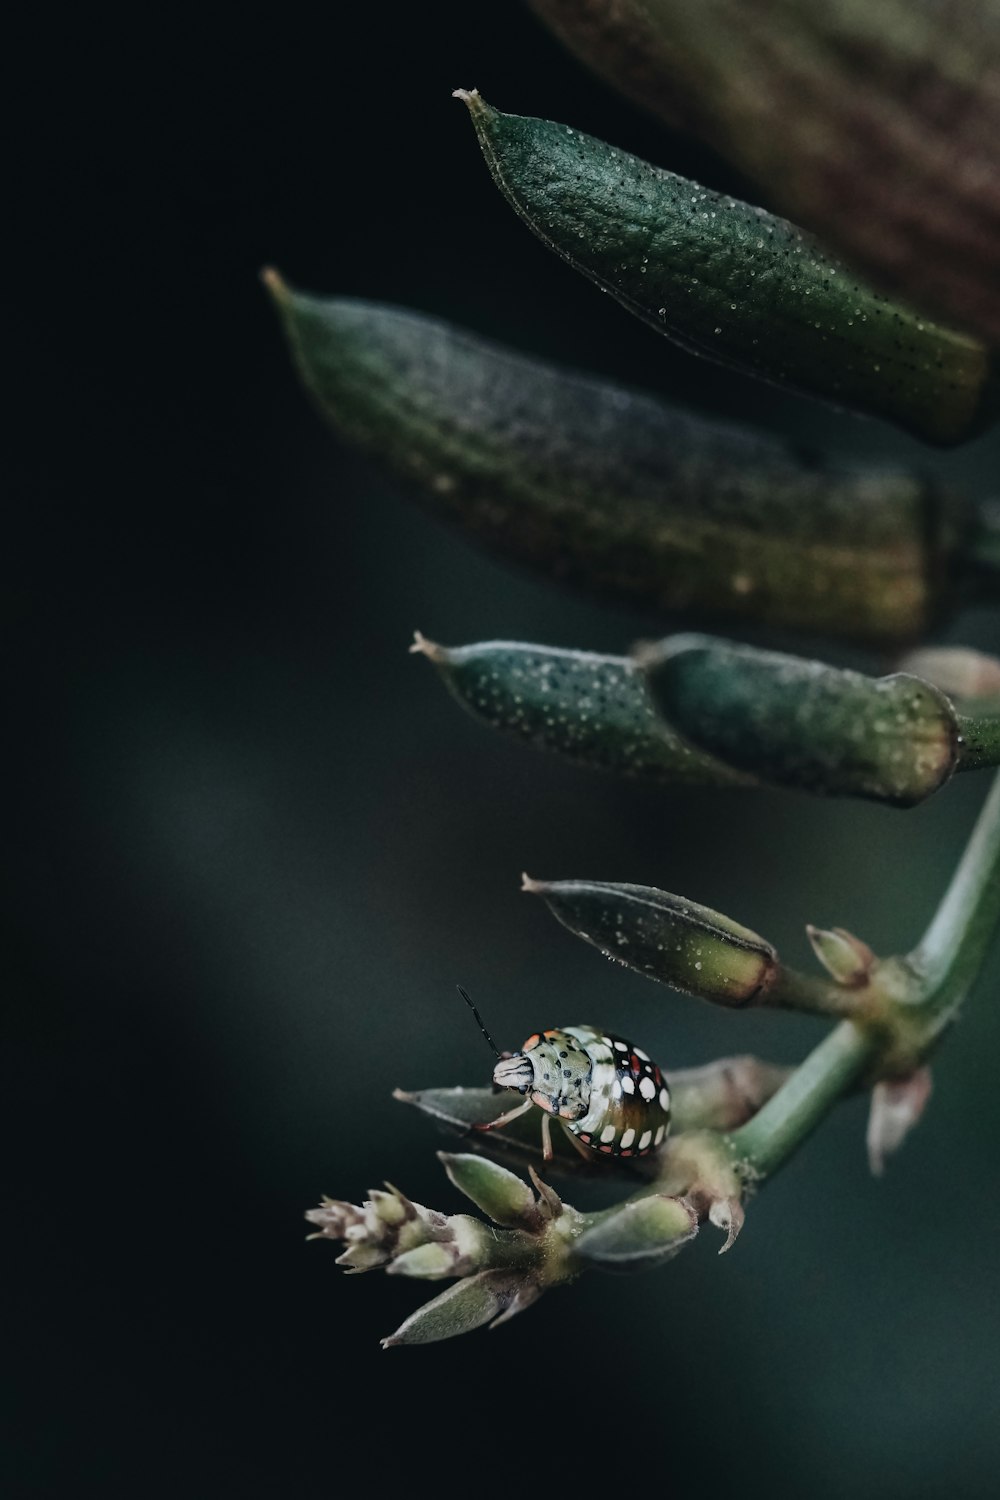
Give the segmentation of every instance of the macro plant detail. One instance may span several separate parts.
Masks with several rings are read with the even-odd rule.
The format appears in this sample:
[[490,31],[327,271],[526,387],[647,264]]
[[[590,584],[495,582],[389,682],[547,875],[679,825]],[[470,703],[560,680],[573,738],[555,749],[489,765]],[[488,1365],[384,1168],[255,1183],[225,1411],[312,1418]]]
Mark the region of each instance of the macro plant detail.
[[[408,489],[420,507],[499,555],[555,581],[667,615],[686,629],[613,656],[503,639],[446,647],[417,632],[413,646],[465,710],[488,727],[578,764],[655,783],[708,786],[733,801],[766,787],[915,807],[962,773],[1000,766],[1000,662],[967,649],[919,644],[966,605],[999,602],[1000,524],[996,511],[918,473],[805,455],[793,444],[682,411],[660,399],[522,356],[441,321],[378,302],[307,295],[264,272],[303,385],[336,434]],[[703,135],[812,229],[683,179],[559,122],[502,114],[473,90],[457,89],[501,196],[550,249],[642,321],[693,354],[897,427],[938,448],[966,442],[997,423],[996,164],[966,121],[994,122],[1000,37],[984,6],[960,3],[946,39],[933,6],[886,7],[881,20],[842,0],[817,15],[800,0],[773,0],[752,9],[743,45],[732,39],[747,9],[735,0],[708,0],[694,15],[671,0],[530,0],[559,37],[645,106]],[[792,969],[768,939],[705,904],[648,886],[582,879],[522,880],[568,932],[652,981],[726,1009],[791,1009],[834,1025],[794,1070],[745,1056],[677,1070],[658,1038],[643,1039],[660,1062],[613,1030],[612,1018],[553,1014],[514,1052],[496,1052],[490,1086],[397,1090],[396,1099],[461,1137],[465,1150],[439,1154],[449,1180],[486,1218],[427,1209],[388,1183],[361,1206],[327,1198],[307,1215],[317,1236],[343,1244],[339,1265],[455,1284],[412,1314],[384,1345],[430,1342],[508,1319],[587,1270],[636,1271],[664,1265],[708,1223],[731,1249],[752,1198],[847,1093],[870,1095],[867,1153],[876,1175],[919,1120],[931,1094],[930,1060],[982,970],[1000,913],[1000,780],[996,780],[933,920],[909,952],[882,957],[846,929],[806,927],[818,971]],[[855,101],[871,135],[871,156],[895,169],[887,194],[843,218],[855,174],[834,173],[857,128],[840,62],[849,45],[869,49]],[[877,654],[869,673],[686,628],[775,629],[859,644]],[[808,60],[807,130],[788,132],[780,113],[805,85],[767,38],[782,29]],[[625,1195],[610,1209],[579,1210],[551,1186],[556,1174],[623,1185]],[[743,59],[764,90],[756,116],[730,83]],[[914,58],[939,81],[937,117],[911,89]],[[942,182],[939,214],[896,190],[906,180]],[[911,225],[921,256],[900,250],[901,224]],[[977,66],[975,41],[997,44]]]

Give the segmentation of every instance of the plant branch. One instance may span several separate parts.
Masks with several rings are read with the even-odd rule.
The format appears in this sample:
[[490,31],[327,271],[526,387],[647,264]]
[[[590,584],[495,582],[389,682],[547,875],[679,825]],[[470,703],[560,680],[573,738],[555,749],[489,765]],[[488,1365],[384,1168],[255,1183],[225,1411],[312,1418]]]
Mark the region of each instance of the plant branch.
[[946,1018],[952,1016],[981,970],[1000,915],[1000,776],[993,783],[968,844],[935,915],[916,950],[910,956],[910,965],[921,979],[922,995],[918,1003],[922,1011]]

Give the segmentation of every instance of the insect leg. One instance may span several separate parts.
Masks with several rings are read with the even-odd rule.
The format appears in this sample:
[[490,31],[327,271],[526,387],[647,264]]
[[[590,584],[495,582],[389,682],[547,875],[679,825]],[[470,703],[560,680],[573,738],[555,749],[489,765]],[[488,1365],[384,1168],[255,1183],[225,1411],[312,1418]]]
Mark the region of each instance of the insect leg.
[[564,1133],[572,1145],[577,1151],[589,1164],[593,1164],[595,1153],[588,1148],[568,1126],[563,1124]]
[[479,1131],[485,1131],[504,1126],[533,1107],[533,1101],[529,1098],[520,1105],[505,1113],[492,1122],[473,1124],[472,1129]]
[[543,1161],[547,1163],[551,1162],[553,1158],[553,1150],[551,1138],[550,1118],[548,1114],[544,1113],[542,1115],[541,1129],[543,1150]]

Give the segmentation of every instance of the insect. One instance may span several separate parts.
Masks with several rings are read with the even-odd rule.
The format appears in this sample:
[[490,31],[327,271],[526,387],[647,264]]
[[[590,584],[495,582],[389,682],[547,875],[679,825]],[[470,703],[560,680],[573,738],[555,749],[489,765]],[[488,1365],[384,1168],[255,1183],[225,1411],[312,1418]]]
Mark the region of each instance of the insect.
[[644,1051],[619,1036],[584,1025],[533,1033],[516,1053],[500,1054],[468,994],[458,987],[498,1060],[493,1073],[494,1084],[526,1095],[525,1101],[493,1121],[473,1127],[481,1131],[502,1127],[536,1105],[542,1112],[543,1160],[552,1160],[551,1119],[558,1119],[572,1144],[587,1158],[591,1152],[622,1158],[646,1155],[662,1144],[670,1125],[670,1091],[660,1069]]

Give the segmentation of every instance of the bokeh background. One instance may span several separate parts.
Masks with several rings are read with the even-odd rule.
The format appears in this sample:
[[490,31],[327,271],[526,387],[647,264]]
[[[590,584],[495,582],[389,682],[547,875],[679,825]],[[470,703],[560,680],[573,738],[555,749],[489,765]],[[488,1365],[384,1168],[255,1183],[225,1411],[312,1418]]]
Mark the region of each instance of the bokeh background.
[[[808,1020],[720,1014],[604,964],[518,892],[518,872],[654,883],[730,912],[806,965],[805,921],[848,925],[882,951],[909,946],[930,914],[986,788],[971,776],[911,813],[783,795],[660,790],[603,780],[494,737],[461,713],[407,646],[414,626],[450,644],[498,636],[615,651],[666,623],[584,602],[501,567],[426,519],[336,445],[298,391],[256,272],[272,262],[301,287],[394,300],[686,402],[873,459],[915,464],[988,494],[1000,447],[992,438],[942,458],[887,430],[768,390],[678,353],[553,259],[492,189],[454,86],[477,86],[501,108],[558,117],[716,187],[750,192],[723,163],[653,125],[577,67],[516,3],[440,0],[434,6],[286,6],[265,20],[242,9],[24,12],[12,41],[18,104],[7,153],[18,201],[7,231],[20,260],[8,284],[15,458],[7,508],[6,1085],[16,1268],[8,1277],[9,1495],[325,1495],[355,1484],[643,1486],[681,1495],[983,1497],[997,1494],[999,1014],[995,960],[943,1052],[927,1119],[880,1184],[867,1176],[862,1103],[848,1103],[753,1206],[737,1251],[718,1262],[711,1232],[658,1276],[585,1279],[501,1330],[418,1351],[377,1346],[429,1289],[417,1283],[341,1276],[329,1244],[304,1244],[302,1213],[323,1192],[357,1199],[386,1176],[434,1207],[460,1208],[433,1155],[447,1141],[390,1099],[391,1087],[484,1081],[491,1061],[453,987],[465,983],[503,1045],[539,1026],[596,1019],[642,1041],[669,1069],[735,1051],[795,1061],[819,1034]],[[1000,621],[981,613],[954,622],[946,637],[1000,649]]]

